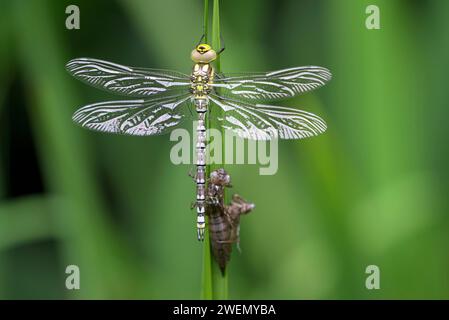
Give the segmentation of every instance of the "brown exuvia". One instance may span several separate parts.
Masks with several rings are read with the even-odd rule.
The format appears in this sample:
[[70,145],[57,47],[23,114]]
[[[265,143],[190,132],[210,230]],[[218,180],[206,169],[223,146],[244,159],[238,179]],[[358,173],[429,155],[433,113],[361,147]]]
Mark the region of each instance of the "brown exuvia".
[[213,255],[224,275],[226,266],[229,261],[232,250],[232,245],[239,242],[240,215],[249,213],[255,206],[255,205],[244,200],[243,198],[236,194],[233,195],[230,205],[224,205],[224,192],[225,188],[230,187],[230,177],[224,169],[217,169],[211,173],[208,181],[207,196],[207,214],[209,218],[209,230]]

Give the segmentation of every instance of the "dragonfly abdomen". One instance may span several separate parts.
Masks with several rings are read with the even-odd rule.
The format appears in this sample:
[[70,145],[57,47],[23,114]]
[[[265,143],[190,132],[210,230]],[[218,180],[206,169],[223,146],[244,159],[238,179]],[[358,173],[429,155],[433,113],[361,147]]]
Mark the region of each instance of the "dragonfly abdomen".
[[204,240],[205,224],[205,200],[206,192],[205,185],[206,181],[205,177],[206,173],[206,156],[205,152],[206,144],[206,130],[205,115],[207,111],[208,101],[207,99],[199,98],[194,98],[194,102],[198,116],[197,129],[196,127],[197,135],[197,142],[196,146],[197,160],[196,164],[197,168],[196,176],[197,196],[196,206],[197,210],[197,236],[200,241]]
[[204,240],[205,224],[205,197],[206,191],[205,187],[206,161],[206,155],[205,151],[206,147],[206,113],[208,109],[209,101],[207,96],[210,91],[209,86],[213,76],[213,69],[209,63],[196,63],[193,68],[191,79],[191,92],[193,96],[193,100],[198,116],[197,129],[196,127],[197,135],[196,151],[197,157],[197,170],[196,175],[197,197],[196,208],[197,206],[197,236],[200,241]]

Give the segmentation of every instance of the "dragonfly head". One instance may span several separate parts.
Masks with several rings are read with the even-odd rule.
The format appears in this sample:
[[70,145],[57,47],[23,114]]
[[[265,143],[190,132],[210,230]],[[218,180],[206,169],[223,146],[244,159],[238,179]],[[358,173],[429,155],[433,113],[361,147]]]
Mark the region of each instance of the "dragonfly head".
[[216,51],[212,49],[210,45],[206,44],[200,44],[192,51],[191,55],[191,59],[196,63],[209,63],[216,59],[217,55]]

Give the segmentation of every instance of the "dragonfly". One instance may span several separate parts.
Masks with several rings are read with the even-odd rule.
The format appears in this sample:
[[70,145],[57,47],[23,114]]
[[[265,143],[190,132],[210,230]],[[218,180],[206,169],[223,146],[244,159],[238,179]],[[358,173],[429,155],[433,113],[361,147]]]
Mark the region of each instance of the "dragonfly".
[[[217,59],[222,50],[216,51],[207,43],[199,43],[192,51],[190,56],[194,64],[190,75],[175,71],[130,67],[106,61],[89,58],[79,58],[69,61],[66,66],[68,72],[76,78],[92,86],[117,94],[127,96],[127,100],[101,102],[88,105],[81,108],[74,113],[73,120],[85,128],[98,131],[120,134],[140,136],[149,136],[167,133],[176,128],[186,119],[192,119],[192,109],[196,110],[196,171],[195,178],[196,186],[197,236],[198,240],[204,240],[205,229],[206,173],[206,114],[216,114],[216,120],[224,128],[243,138],[256,140],[285,139],[300,139],[315,136],[325,131],[327,127],[325,121],[318,116],[308,112],[292,108],[260,104],[263,100],[276,100],[293,97],[320,87],[331,79],[331,73],[328,69],[317,66],[294,67],[276,71],[256,73],[224,74],[215,72],[212,62]],[[213,113],[213,109],[221,111]]]

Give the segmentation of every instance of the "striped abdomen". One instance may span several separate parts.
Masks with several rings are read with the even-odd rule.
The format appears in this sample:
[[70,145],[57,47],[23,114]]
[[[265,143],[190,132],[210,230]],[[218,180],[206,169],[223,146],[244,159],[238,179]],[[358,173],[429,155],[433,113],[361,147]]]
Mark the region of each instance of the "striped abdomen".
[[197,134],[197,142],[196,146],[197,158],[196,186],[197,190],[196,194],[197,222],[197,236],[200,241],[204,240],[205,224],[205,211],[206,189],[205,185],[206,157],[205,151],[206,145],[206,138],[205,115],[207,110],[208,100],[206,99],[195,99],[194,101],[198,115]]
[[191,92],[193,96],[193,100],[198,116],[198,121],[196,130],[197,134],[197,142],[196,146],[197,162],[196,182],[197,194],[196,200],[197,216],[197,236],[200,241],[204,240],[205,226],[205,211],[206,189],[205,185],[206,165],[206,156],[205,152],[206,146],[206,113],[208,109],[209,102],[207,94],[209,93],[209,85],[213,77],[213,68],[207,63],[198,63],[194,65],[191,80]]

